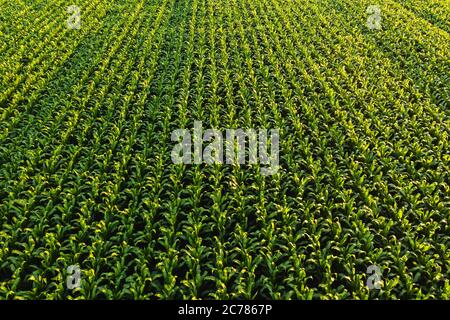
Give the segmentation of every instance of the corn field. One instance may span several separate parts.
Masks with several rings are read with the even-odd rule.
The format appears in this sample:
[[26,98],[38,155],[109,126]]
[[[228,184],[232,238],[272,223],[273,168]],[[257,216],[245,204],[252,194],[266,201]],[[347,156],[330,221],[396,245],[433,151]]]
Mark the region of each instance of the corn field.
[[[446,0],[73,0],[0,0],[0,299],[424,299],[450,299],[450,2]],[[174,163],[171,157],[174,144],[172,133],[181,128],[190,131],[199,120],[205,129],[279,129],[279,161],[273,174],[263,175],[260,163]]]

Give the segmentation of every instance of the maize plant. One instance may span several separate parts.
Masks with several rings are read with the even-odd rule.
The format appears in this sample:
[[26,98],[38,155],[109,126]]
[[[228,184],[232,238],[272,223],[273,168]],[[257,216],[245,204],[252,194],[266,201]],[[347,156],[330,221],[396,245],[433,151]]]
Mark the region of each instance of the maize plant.
[[[377,3],[369,0],[47,0],[0,1],[0,299],[450,299],[450,6],[447,0],[388,0]],[[245,163],[231,161],[183,163],[173,162],[173,133],[182,128],[194,134],[193,149],[183,141],[182,149],[195,157],[199,151],[194,125],[200,121],[210,131],[279,129],[279,136],[267,146],[278,157],[276,170],[269,175],[260,169],[274,157],[261,151],[262,140],[255,144],[261,162],[252,157],[251,136],[218,150],[225,153],[244,144]]]

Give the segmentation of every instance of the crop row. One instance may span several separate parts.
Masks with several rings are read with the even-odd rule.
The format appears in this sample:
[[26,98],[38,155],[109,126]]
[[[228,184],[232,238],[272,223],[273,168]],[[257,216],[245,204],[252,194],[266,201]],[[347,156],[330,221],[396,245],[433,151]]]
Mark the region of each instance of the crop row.
[[[81,30],[66,29],[66,2],[54,0],[7,4],[0,16],[5,23],[0,31],[10,46],[0,44],[0,244],[0,299],[53,298],[164,299],[183,298],[362,299],[429,298],[450,298],[450,230],[449,61],[448,11],[444,1],[385,1],[381,4],[382,30],[369,30],[366,25],[368,1],[272,0],[150,0],[78,1],[82,14]],[[209,128],[280,128],[280,170],[273,176],[262,176],[257,165],[176,165],[171,162],[172,130],[192,127],[198,119]],[[82,272],[81,287],[72,291],[66,287],[67,267],[78,264]],[[366,286],[368,266],[381,267],[383,284],[379,291]]]

